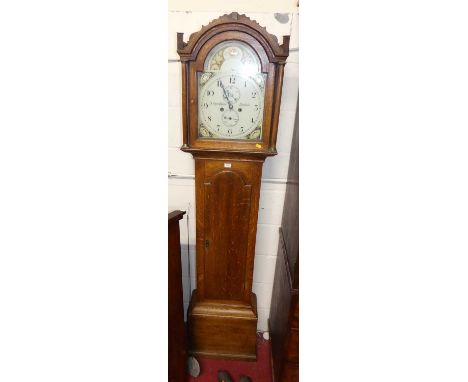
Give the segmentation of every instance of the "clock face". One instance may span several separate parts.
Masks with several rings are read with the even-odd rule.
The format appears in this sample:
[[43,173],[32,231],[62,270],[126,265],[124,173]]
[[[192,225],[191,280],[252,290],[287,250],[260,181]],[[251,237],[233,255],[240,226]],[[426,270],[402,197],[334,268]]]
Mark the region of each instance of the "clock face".
[[206,58],[204,71],[198,74],[198,134],[200,138],[216,139],[261,140],[262,131],[266,74],[262,73],[259,60],[255,53],[247,44],[237,41],[228,41],[217,45]]

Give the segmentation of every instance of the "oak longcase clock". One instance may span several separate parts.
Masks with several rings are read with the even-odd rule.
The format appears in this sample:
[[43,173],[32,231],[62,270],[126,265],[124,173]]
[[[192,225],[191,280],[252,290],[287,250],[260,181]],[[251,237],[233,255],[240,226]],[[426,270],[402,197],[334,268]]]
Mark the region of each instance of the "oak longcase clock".
[[256,297],[252,290],[253,270],[262,166],[266,157],[276,155],[276,142],[284,67],[289,51],[289,36],[284,36],[282,44],[256,22],[243,15],[232,13],[220,17],[190,36],[187,44],[183,40],[183,34],[178,32],[178,50],[182,66],[182,101],[183,151],[192,153],[195,162],[196,204],[196,248],[197,288],[192,294],[188,314],[191,353],[195,355],[256,360],[256,339],[257,317]]

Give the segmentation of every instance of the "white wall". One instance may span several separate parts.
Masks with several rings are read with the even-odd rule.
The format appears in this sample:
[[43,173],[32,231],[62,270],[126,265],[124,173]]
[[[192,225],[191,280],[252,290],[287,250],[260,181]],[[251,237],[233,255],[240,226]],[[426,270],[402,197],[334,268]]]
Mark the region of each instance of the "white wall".
[[[275,34],[281,43],[283,35],[291,35],[290,54],[286,65],[277,145],[278,156],[266,159],[263,170],[257,233],[256,255],[254,269],[253,291],[257,294],[258,312],[258,331],[266,331],[269,313],[278,242],[278,232],[282,216],[290,151],[298,91],[298,13],[292,10],[287,14],[288,22],[280,23],[275,17],[270,7],[266,12],[264,4],[260,12],[246,12],[247,16],[265,26],[268,32]],[[198,30],[212,20],[235,9],[212,12],[190,11],[193,7],[184,11],[169,11],[168,51],[169,101],[168,147],[169,177],[169,210],[178,209],[189,211],[181,222],[181,233],[185,311],[187,311],[190,296],[188,258],[188,250],[191,258],[190,263],[191,289],[195,288],[195,208],[194,163],[191,155],[183,152],[179,148],[182,144],[181,110],[181,74],[179,58],[176,51],[176,32],[184,32],[184,40],[187,41],[190,34]],[[172,1],[171,9],[178,9],[175,5],[181,6],[182,1]],[[290,5],[295,2],[282,2]],[[260,4],[254,1],[251,5]],[[244,12],[241,8],[235,11]],[[203,4],[210,3],[206,0]]]
[[213,0],[199,0],[195,1],[191,0],[169,0],[168,9],[171,11],[210,11],[215,10],[221,12],[231,12],[234,10],[240,13],[245,12],[295,12],[298,4],[298,0],[271,0],[267,1],[263,0],[231,0],[227,1]]

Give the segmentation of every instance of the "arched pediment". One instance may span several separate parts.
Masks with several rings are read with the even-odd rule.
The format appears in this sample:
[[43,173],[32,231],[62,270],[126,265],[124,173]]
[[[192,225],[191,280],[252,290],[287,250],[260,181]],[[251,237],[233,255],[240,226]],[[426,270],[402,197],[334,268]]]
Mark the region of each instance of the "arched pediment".
[[289,54],[289,36],[283,36],[283,42],[280,46],[276,36],[270,33],[256,21],[251,19],[244,14],[240,15],[236,12],[230,14],[226,14],[212,21],[207,25],[202,27],[199,31],[190,35],[188,42],[183,42],[183,33],[177,33],[178,52],[182,60],[190,61],[195,60],[200,50],[209,39],[218,34],[225,31],[237,31],[246,33],[255,38],[263,47],[268,56],[270,62],[284,62]]

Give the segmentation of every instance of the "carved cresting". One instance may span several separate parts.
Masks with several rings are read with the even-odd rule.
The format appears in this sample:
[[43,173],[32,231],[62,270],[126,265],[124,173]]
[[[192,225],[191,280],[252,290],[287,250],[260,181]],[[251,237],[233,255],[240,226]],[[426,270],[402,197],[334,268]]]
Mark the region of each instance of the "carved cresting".
[[275,62],[285,62],[289,54],[289,48],[290,36],[283,36],[283,42],[280,46],[276,36],[268,33],[265,27],[263,27],[254,20],[251,19],[244,14],[239,15],[237,12],[231,12],[233,13],[224,15],[212,21],[207,25],[202,27],[199,31],[191,34],[187,43],[183,42],[183,33],[177,33],[177,49],[182,61],[194,58],[191,53],[197,52],[201,45],[214,34],[216,34],[218,25],[228,26],[232,30],[242,30],[248,28],[254,31],[258,32],[258,36],[262,36],[263,42],[271,47],[276,57]]

